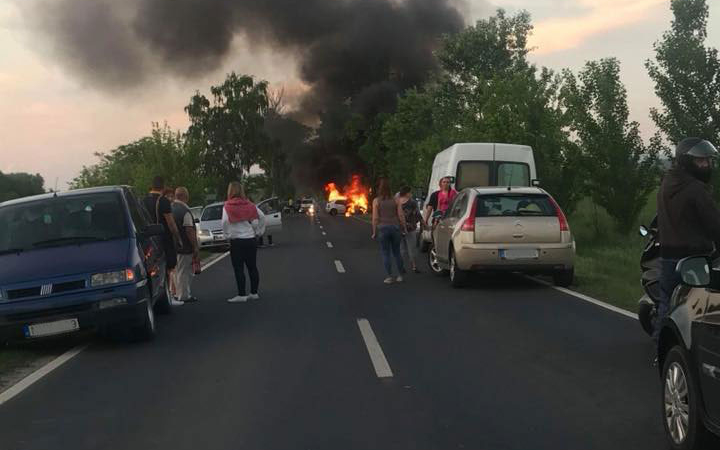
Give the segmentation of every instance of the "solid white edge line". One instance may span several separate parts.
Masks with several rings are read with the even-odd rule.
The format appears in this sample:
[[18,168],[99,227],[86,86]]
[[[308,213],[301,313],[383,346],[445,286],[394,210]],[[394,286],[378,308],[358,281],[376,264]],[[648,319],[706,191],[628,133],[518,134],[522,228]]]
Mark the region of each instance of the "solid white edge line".
[[68,361],[87,348],[89,344],[85,344],[72,348],[45,365],[24,378],[8,389],[0,394],[0,405],[1,405],[10,400],[19,394],[39,380]]
[[334,260],[336,268],[339,273],[344,273],[346,272],[344,267],[341,261],[339,260]]
[[591,297],[566,288],[555,286],[551,283],[528,275],[527,278],[556,290],[558,291],[603,308],[633,319],[638,319],[637,314],[631,312],[621,308],[614,306]]
[[[1,405],[18,395],[33,384],[80,353],[87,348],[90,344],[84,344],[75,347],[67,351],[56,358],[19,381],[15,384],[0,394],[0,405]],[[229,255],[229,252],[226,252],[201,267],[203,270],[207,269]]]
[[327,247],[329,248],[333,248],[333,244],[332,243],[328,241],[329,242],[326,242]]
[[375,371],[378,378],[386,378],[393,377],[393,374],[385,356],[368,320],[360,317],[357,322],[359,328]]

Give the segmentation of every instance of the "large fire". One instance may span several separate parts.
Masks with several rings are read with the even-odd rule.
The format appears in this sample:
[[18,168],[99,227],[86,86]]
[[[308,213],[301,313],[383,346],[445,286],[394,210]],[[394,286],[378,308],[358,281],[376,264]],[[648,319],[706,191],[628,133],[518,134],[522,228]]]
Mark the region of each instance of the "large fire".
[[362,185],[360,175],[353,175],[350,184],[344,188],[344,194],[339,191],[335,183],[328,183],[325,187],[329,201],[342,200],[347,200],[347,207],[345,215],[348,216],[359,213],[362,214],[366,213],[368,209],[368,189]]

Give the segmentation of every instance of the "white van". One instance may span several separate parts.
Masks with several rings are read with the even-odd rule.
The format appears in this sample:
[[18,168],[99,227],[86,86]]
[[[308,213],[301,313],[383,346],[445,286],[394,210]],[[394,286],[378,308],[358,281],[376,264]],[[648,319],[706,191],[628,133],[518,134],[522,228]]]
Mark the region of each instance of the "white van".
[[[495,186],[501,186],[526,187],[538,184],[533,151],[531,146],[500,143],[458,143],[438,153],[433,162],[432,171],[423,207],[428,203],[431,194],[439,189],[439,181],[445,177],[451,177],[453,188],[458,191],[468,187]],[[423,232],[423,248],[431,239],[430,232]]]

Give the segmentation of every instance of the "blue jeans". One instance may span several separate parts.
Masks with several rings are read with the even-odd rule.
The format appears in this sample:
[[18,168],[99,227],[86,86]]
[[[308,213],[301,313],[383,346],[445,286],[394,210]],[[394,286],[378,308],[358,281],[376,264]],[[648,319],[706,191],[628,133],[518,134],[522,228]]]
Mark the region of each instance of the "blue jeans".
[[680,276],[675,270],[679,259],[671,259],[661,258],[660,295],[659,302],[657,306],[657,314],[653,334],[653,340],[658,341],[660,328],[662,322],[668,314],[670,306],[671,297],[675,289],[682,281]]
[[400,251],[400,245],[402,238],[399,227],[391,225],[386,225],[378,227],[380,245],[385,269],[388,276],[392,276],[392,257],[394,256],[398,270],[400,275],[405,274],[405,270]]

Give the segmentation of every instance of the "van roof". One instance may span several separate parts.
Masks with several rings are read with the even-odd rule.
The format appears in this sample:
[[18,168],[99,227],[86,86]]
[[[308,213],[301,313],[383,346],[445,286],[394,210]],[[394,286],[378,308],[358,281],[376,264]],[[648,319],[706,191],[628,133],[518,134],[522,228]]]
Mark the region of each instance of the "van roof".
[[87,194],[100,193],[122,192],[122,190],[128,188],[127,186],[103,186],[101,187],[97,187],[71,190],[59,192],[52,192],[19,198],[0,203],[0,207],[42,200],[54,197],[70,197]]

